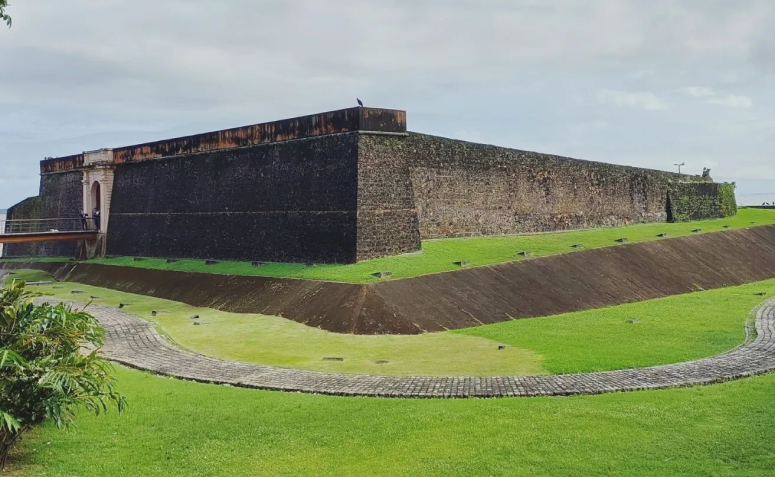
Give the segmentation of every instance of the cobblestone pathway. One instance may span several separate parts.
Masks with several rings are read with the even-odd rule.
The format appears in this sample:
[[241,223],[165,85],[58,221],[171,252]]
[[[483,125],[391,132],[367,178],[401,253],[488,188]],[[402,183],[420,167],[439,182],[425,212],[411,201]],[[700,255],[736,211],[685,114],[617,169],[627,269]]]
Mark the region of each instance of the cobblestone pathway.
[[513,377],[405,377],[337,374],[242,363],[213,358],[182,350],[162,338],[150,323],[112,308],[92,304],[88,309],[108,329],[104,353],[112,360],[138,369],[200,382],[227,384],[240,387],[348,396],[443,398],[524,396],[550,396],[605,393],[715,383],[775,370],[775,297],[761,305],[756,311],[756,338],[748,343],[722,355],[689,362],[643,368],[593,373]]

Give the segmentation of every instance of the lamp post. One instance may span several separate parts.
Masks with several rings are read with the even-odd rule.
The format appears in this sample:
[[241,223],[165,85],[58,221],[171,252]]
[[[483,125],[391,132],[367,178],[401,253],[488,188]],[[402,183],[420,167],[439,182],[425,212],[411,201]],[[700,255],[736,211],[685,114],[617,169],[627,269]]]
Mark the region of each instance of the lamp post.
[[681,172],[681,167],[685,165],[685,162],[683,162],[679,164],[677,163],[673,165],[678,167],[678,172],[680,176]]

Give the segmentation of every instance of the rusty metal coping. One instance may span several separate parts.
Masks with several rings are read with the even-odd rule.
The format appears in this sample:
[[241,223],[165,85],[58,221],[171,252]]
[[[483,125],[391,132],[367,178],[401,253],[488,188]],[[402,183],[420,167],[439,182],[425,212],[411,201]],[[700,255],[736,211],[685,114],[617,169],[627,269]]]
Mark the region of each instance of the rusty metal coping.
[[[356,107],[270,122],[188,136],[140,144],[113,149],[113,162],[117,164],[130,163],[172,156],[219,150],[334,134],[359,131],[392,134],[406,134],[406,111],[377,108]],[[84,168],[84,153],[71,156],[41,160],[41,173],[60,172]]]

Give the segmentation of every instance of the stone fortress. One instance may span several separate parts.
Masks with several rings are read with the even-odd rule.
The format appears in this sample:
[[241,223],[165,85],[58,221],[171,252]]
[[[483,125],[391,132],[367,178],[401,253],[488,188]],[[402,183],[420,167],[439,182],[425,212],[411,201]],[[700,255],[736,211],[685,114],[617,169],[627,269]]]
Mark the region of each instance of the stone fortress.
[[405,111],[371,108],[352,108],[301,117],[119,148],[105,149],[41,161],[40,193],[8,209],[8,220],[75,217],[100,210],[100,238],[96,244],[61,242],[9,245],[5,256],[69,256],[100,255],[312,263],[347,263],[420,250],[421,239],[527,233],[721,217],[735,214],[734,185],[715,183],[707,174],[697,176],[600,163],[467,142],[408,132]]

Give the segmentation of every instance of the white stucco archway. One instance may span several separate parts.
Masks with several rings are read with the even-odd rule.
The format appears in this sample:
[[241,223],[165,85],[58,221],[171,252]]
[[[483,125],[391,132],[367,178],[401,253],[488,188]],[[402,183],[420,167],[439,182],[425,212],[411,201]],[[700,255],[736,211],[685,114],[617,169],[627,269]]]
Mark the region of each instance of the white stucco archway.
[[[99,210],[100,216],[98,232],[106,233],[108,229],[110,206],[113,183],[114,167],[112,150],[105,149],[96,151],[84,153],[83,186],[83,210],[89,218],[94,220],[95,211]],[[94,227],[97,223],[93,220],[89,224]]]

